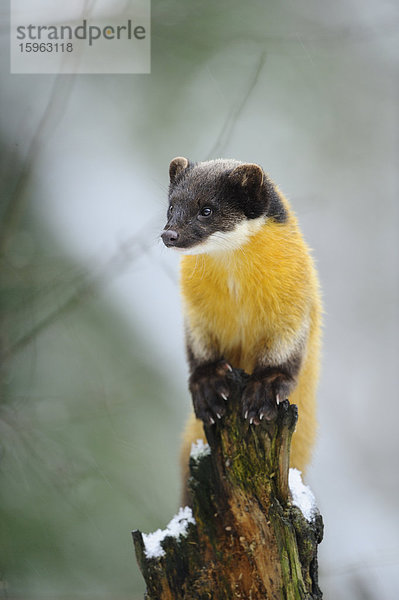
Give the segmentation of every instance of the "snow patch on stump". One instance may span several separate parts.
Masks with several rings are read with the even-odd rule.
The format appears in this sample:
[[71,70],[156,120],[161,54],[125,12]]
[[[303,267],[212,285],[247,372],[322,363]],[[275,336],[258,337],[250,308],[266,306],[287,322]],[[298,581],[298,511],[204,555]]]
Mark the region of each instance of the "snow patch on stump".
[[302,472],[295,468],[289,468],[289,475],[288,479],[290,491],[292,496],[292,504],[300,509],[303,515],[307,521],[311,522],[317,513],[317,509],[315,497],[310,488],[303,483],[301,473]]
[[204,442],[202,439],[198,439],[195,443],[192,443],[190,455],[190,457],[197,461],[198,460],[204,456],[210,455],[211,454],[211,450],[209,444]]
[[174,516],[167,526],[164,530],[159,529],[152,533],[142,535],[144,544],[145,554],[147,558],[160,558],[166,554],[161,545],[161,542],[167,537],[173,537],[178,538],[187,534],[189,524],[196,524],[190,507],[180,507],[178,514]]

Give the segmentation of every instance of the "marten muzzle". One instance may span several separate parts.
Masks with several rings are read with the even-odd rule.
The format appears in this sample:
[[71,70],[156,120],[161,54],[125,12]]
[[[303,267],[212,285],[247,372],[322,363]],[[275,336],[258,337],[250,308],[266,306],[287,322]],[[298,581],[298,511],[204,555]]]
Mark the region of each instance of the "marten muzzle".
[[164,243],[167,247],[175,246],[177,243],[179,239],[179,233],[174,230],[170,229],[166,229],[162,232],[161,237]]

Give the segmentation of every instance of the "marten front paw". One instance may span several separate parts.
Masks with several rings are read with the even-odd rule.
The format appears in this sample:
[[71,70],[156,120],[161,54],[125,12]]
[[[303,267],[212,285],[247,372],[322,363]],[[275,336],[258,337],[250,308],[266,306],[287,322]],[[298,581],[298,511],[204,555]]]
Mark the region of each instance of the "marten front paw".
[[277,416],[277,405],[288,397],[289,385],[287,381],[282,375],[273,373],[273,375],[267,374],[265,375],[259,374],[251,376],[245,389],[243,395],[243,406],[242,413],[244,418],[250,421],[251,424],[258,425],[262,419],[269,421],[274,420]]
[[216,419],[221,418],[225,413],[225,404],[230,394],[230,390],[227,376],[233,369],[224,359],[213,363],[207,363],[196,368],[189,380],[189,388],[192,396],[195,414],[200,419],[209,424],[214,424]]

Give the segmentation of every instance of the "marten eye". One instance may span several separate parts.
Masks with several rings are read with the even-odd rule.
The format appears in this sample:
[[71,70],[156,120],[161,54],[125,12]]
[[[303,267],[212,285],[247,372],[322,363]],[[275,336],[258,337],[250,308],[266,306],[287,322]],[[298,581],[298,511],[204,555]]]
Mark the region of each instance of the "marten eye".
[[199,213],[198,216],[199,219],[202,220],[209,218],[212,214],[213,213],[212,208],[206,206],[202,208]]
[[168,209],[168,213],[171,214],[173,211],[173,205],[170,205]]

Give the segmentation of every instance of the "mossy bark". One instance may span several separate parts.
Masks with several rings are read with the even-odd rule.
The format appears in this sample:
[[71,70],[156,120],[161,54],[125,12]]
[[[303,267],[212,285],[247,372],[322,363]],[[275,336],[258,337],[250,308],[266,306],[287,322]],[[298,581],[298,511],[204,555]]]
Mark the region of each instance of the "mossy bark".
[[306,520],[299,509],[291,505],[288,484],[290,442],[297,419],[297,408],[286,401],[279,405],[277,420],[271,423],[262,421],[258,426],[250,425],[242,419],[240,408],[241,395],[247,376],[241,371],[233,371],[230,377],[235,392],[229,400],[226,418],[212,426],[205,426],[205,432],[212,452],[190,460],[192,507],[196,525],[189,525],[187,535],[179,538],[167,537],[162,544],[165,554],[159,559],[146,559],[142,535],[138,530],[133,533],[137,559],[147,585],[146,600],[210,600],[261,600],[266,599],[317,600],[322,597],[317,578],[317,546],[322,538],[323,527],[321,515],[317,514],[311,522]]

